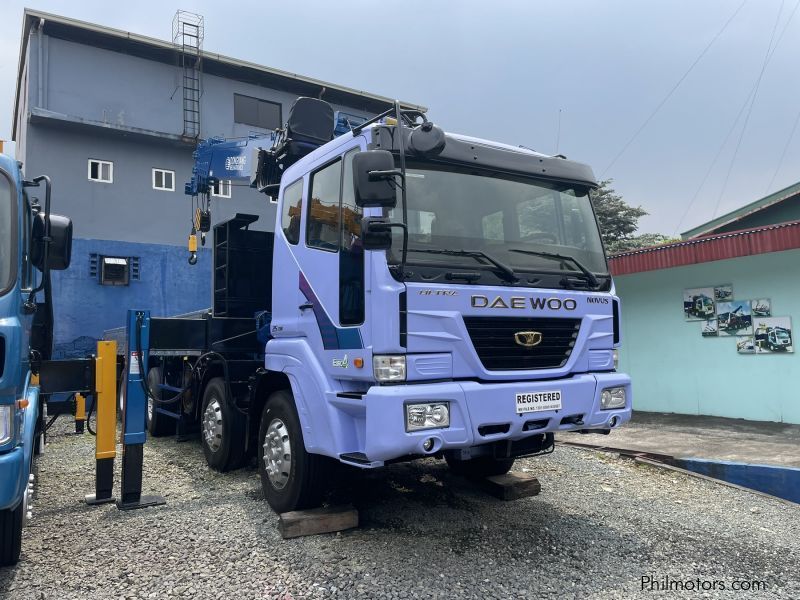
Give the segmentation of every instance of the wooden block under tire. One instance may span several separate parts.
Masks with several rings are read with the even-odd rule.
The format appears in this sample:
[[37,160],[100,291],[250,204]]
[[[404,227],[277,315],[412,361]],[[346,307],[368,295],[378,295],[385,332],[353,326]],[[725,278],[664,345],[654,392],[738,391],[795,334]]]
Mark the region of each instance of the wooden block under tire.
[[538,495],[541,490],[541,485],[537,478],[531,475],[525,473],[513,471],[503,475],[490,476],[480,480],[481,485],[486,492],[502,500],[514,500]]
[[279,515],[279,531],[284,539],[335,532],[358,527],[358,511],[351,505],[340,505],[331,507],[286,512]]

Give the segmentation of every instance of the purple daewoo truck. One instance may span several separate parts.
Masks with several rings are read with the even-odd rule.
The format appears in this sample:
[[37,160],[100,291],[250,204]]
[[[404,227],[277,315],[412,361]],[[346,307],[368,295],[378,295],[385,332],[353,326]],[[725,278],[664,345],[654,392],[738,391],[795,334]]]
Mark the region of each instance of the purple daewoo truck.
[[236,467],[248,454],[256,456],[265,496],[277,512],[316,505],[324,491],[325,474],[334,461],[366,469],[420,457],[441,457],[460,474],[485,475],[507,473],[516,458],[552,451],[555,431],[608,431],[628,421],[631,409],[630,377],[615,370],[614,349],[619,343],[619,308],[590,199],[596,181],[589,166],[522,148],[443,132],[420,112],[395,107],[336,136],[332,107],[319,100],[299,98],[285,127],[270,139],[206,140],[197,148],[193,179],[185,188],[198,204],[189,249],[196,253],[196,237],[210,230],[210,192],[220,179],[244,179],[278,201],[275,234],[251,229],[256,216],[242,214],[213,228],[213,308],[204,313],[146,321],[148,343],[128,342],[147,359],[147,424],[151,434],[200,432],[207,463],[220,471]]

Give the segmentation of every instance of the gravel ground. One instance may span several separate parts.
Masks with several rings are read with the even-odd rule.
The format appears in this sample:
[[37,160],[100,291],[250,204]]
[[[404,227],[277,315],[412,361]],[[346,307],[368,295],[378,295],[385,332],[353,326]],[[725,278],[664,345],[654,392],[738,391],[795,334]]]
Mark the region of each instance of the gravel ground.
[[[353,484],[362,527],[348,532],[283,541],[277,531],[278,518],[262,499],[257,471],[252,467],[223,475],[207,469],[199,443],[157,439],[146,444],[144,492],[165,494],[167,506],[121,513],[112,505],[90,508],[80,502],[85,492],[94,491],[93,437],[69,435],[70,423],[57,423],[55,434],[38,464],[40,483],[34,503],[34,519],[25,532],[22,561],[14,568],[0,569],[0,598],[18,599],[117,598],[473,598],[754,598],[769,597],[800,598],[800,542],[795,529],[800,519],[800,508],[717,484],[637,464],[611,455],[559,446],[551,456],[518,461],[517,468],[537,475],[543,486],[540,496],[509,502],[494,499],[463,479],[450,475],[443,461],[430,460],[398,465],[356,477]],[[697,584],[698,577],[717,591],[642,591],[642,576]],[[732,592],[734,580],[766,581],[767,591]]]

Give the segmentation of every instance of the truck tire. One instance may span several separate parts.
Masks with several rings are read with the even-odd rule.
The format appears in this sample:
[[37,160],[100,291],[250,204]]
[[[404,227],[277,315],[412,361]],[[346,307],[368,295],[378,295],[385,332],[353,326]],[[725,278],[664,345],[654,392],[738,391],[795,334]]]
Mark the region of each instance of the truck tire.
[[[149,395],[146,399],[146,424],[149,434],[153,437],[160,437],[175,434],[176,430],[176,421],[166,415],[160,414],[155,410],[158,405],[169,409],[170,405],[165,405],[157,404]],[[154,367],[148,370],[147,380],[148,388],[157,399],[163,398],[163,391],[158,387],[162,380],[160,367]]]
[[446,456],[446,460],[449,467],[455,474],[473,478],[480,478],[497,475],[502,475],[508,473],[516,460],[512,458],[496,459],[490,456],[482,456],[467,460],[461,460]]
[[19,559],[21,548],[24,503],[20,501],[17,507],[13,509],[8,509],[0,511],[0,566],[4,566],[16,564]]
[[281,390],[273,393],[268,399],[261,416],[257,450],[258,466],[265,498],[275,512],[282,513],[293,510],[317,507],[321,503],[326,481],[325,475],[327,463],[331,460],[324,456],[308,453],[305,448],[303,436],[293,397],[289,390]]
[[204,390],[200,416],[201,432],[201,442],[207,463],[212,469],[219,471],[227,471],[240,467],[244,454],[245,430],[244,417],[232,404],[227,394],[224,378],[217,377],[210,380]]

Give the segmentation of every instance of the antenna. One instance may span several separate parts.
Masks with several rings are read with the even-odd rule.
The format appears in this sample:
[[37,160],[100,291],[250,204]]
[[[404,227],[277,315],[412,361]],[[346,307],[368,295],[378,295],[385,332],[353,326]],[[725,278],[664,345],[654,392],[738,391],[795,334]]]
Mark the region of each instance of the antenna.
[[560,138],[561,130],[561,124],[562,110],[563,109],[559,108],[558,113],[558,117],[557,132],[555,148],[555,154],[558,155],[559,151]]

